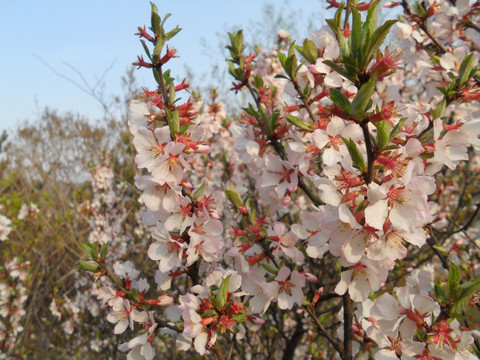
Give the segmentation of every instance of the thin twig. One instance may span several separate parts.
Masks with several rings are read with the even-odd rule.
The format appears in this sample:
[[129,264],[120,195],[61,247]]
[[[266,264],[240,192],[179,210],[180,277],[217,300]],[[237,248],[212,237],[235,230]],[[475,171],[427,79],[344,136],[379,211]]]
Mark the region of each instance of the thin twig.
[[313,311],[310,307],[305,307],[306,311],[308,312],[315,324],[319,331],[320,335],[326,338],[329,343],[333,346],[338,353],[342,359],[345,359],[343,350],[335,339],[332,338],[327,332],[323,326],[315,315]]

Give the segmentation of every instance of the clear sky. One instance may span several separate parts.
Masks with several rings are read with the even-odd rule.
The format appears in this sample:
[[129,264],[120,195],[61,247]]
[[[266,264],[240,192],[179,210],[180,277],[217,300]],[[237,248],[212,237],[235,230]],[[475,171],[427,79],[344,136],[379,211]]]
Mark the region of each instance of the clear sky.
[[[0,43],[2,47],[0,61],[0,131],[14,128],[16,123],[27,119],[32,121],[40,115],[45,107],[87,116],[93,119],[102,115],[98,102],[71,83],[54,72],[64,75],[81,84],[80,73],[90,85],[94,86],[105,70],[109,69],[104,79],[106,94],[121,94],[121,77],[143,51],[135,33],[139,25],[150,25],[150,5],[148,1],[138,0],[50,0],[34,1],[18,0],[12,1],[0,0]],[[167,28],[178,25],[183,29],[172,41],[182,59],[172,63],[172,74],[185,74],[185,64],[196,74],[206,73],[214,63],[223,63],[223,59],[218,45],[221,39],[218,35],[235,26],[248,30],[250,25],[262,19],[262,10],[268,2],[263,0],[158,0],[157,5],[161,16],[166,13],[173,13],[167,24]],[[294,20],[289,17],[289,10],[296,8],[299,23],[303,25],[308,17],[325,9],[325,2],[318,0],[296,0],[284,1],[276,0],[270,2],[283,9],[287,20]],[[154,87],[148,71],[144,70],[135,72],[140,86]],[[318,28],[324,24],[324,16],[319,16]]]

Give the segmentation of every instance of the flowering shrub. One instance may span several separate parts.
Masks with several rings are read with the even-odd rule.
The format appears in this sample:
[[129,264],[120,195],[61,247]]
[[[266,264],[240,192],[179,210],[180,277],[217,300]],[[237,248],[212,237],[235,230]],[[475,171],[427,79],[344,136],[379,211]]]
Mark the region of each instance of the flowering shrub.
[[25,283],[27,276],[28,262],[20,262],[15,256],[11,261],[0,266],[0,355],[0,359],[13,358],[17,356],[15,346],[17,338],[23,330],[22,321],[26,313],[25,308],[25,303],[27,299],[27,290]]
[[[190,351],[202,355],[212,352],[218,359],[253,358],[475,359],[480,355],[478,297],[480,280],[476,231],[479,206],[477,190],[480,100],[478,58],[480,3],[458,2],[387,3],[387,7],[403,7],[402,21],[389,20],[377,26],[375,13],[380,1],[341,4],[331,0],[329,5],[337,9],[335,16],[298,46],[282,34],[275,51],[245,51],[242,31],[230,34],[228,69],[234,80],[232,90],[249,94],[252,100],[237,116],[227,117],[213,90],[210,104],[184,94],[191,86],[185,79],[178,83],[167,68],[177,51],[166,43],[181,30],[177,27],[168,31],[164,28],[168,15],[162,19],[153,3],[150,29],[138,28],[147,59],[139,55],[136,66],[150,68],[159,87],[145,91],[131,106],[129,128],[137,154],[135,160],[138,170],[135,182],[145,208],[140,219],[151,235],[147,258],[112,262],[122,255],[106,229],[116,229],[124,214],[104,197],[99,204],[107,213],[95,217],[95,229],[84,248],[88,256],[79,266],[103,280],[97,296],[117,334],[129,333],[126,341],[118,347],[131,359],[153,359],[157,350]],[[97,172],[96,185],[100,193],[110,174]],[[387,47],[384,43],[390,33],[394,35]]]

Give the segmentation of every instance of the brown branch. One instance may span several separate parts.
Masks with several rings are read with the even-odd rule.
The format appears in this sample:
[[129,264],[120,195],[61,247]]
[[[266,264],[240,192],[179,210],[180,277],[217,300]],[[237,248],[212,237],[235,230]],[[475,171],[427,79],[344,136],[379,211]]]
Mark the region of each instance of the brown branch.
[[222,351],[217,341],[214,346],[212,348],[215,355],[217,359],[218,360],[225,360],[224,355],[223,357]]
[[347,290],[347,292],[343,296],[344,318],[344,360],[352,360],[353,352],[352,353],[353,330],[353,302]]
[[304,107],[307,111],[313,123],[316,121],[312,110],[311,109],[309,105],[305,99],[303,93],[300,88],[296,80],[292,80],[294,87],[303,103]]
[[327,332],[323,326],[319,321],[312,309],[309,307],[304,307],[307,312],[308,312],[315,324],[321,336],[325,337],[329,343],[333,346],[343,360],[344,358],[344,352],[336,340],[331,337]]

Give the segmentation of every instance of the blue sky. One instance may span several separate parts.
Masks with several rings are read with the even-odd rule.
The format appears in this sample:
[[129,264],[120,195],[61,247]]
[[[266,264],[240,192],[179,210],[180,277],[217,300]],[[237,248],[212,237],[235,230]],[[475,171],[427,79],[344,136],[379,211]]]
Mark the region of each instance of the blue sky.
[[[100,117],[102,112],[97,101],[63,78],[55,74],[52,69],[80,83],[81,79],[74,69],[84,76],[87,82],[93,86],[106,70],[110,68],[104,79],[106,94],[118,94],[122,91],[120,78],[143,51],[135,33],[139,25],[150,25],[150,5],[148,1],[132,0],[85,0],[81,1],[59,0],[28,1],[24,0],[10,1],[0,1],[0,40],[3,55],[0,60],[0,130],[14,128],[19,121],[28,120],[32,121],[39,117],[45,107],[63,112],[68,111],[94,119]],[[184,77],[186,64],[196,75],[208,72],[213,64],[222,64],[224,60],[219,49],[220,35],[236,26],[248,30],[252,24],[262,19],[262,10],[268,2],[260,0],[173,0],[156,2],[160,14],[172,13],[166,28],[178,25],[183,29],[172,41],[182,59],[171,62],[172,74]],[[277,1],[272,2],[284,9],[287,20],[291,20],[287,12],[295,7],[301,11],[298,22],[304,25],[307,18],[325,8],[324,2],[311,0]],[[154,87],[148,70],[135,72],[140,86]],[[319,16],[318,28],[325,23],[323,17]],[[208,45],[209,51],[202,43]]]

